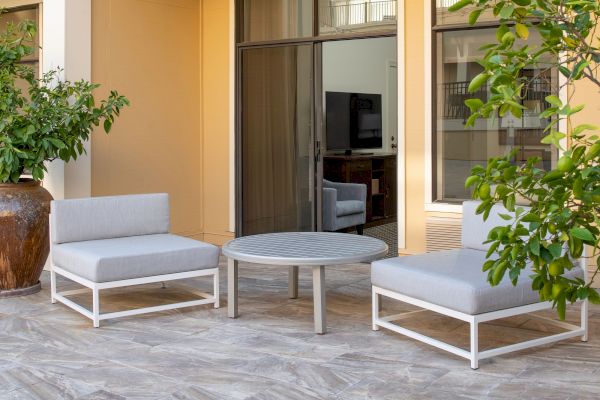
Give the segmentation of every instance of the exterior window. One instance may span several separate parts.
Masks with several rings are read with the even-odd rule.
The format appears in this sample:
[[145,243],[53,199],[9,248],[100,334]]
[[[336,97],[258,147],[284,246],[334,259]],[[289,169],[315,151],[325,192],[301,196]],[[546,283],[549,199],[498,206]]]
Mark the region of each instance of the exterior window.
[[385,30],[395,30],[397,23],[397,0],[319,0],[319,35],[333,35],[343,33],[375,32]]
[[[470,175],[471,168],[476,165],[485,165],[489,158],[503,155],[514,149],[518,149],[515,163],[521,163],[531,157],[539,157],[541,160],[538,166],[549,170],[557,158],[557,153],[548,145],[544,145],[539,142],[545,134],[544,129],[551,121],[539,118],[539,114],[549,105],[544,100],[546,96],[557,92],[557,73],[539,70],[527,70],[523,73],[531,79],[522,104],[527,108],[522,118],[518,119],[511,116],[500,118],[496,115],[489,118],[478,120],[474,128],[465,129],[464,124],[469,115],[469,110],[464,103],[467,98],[477,97],[486,101],[490,93],[486,87],[471,95],[467,90],[470,80],[482,71],[482,67],[476,62],[484,55],[480,49],[483,45],[495,42],[495,28],[462,29],[456,25],[457,21],[444,16],[443,22],[451,21],[452,26],[438,25],[434,26],[434,63],[433,70],[435,91],[432,150],[433,196],[434,202],[457,203],[471,197],[469,192],[464,188],[465,179]],[[533,47],[540,39],[532,33],[527,43]],[[437,4],[451,5],[453,1],[443,1],[438,0]],[[447,15],[438,8],[436,15]]]

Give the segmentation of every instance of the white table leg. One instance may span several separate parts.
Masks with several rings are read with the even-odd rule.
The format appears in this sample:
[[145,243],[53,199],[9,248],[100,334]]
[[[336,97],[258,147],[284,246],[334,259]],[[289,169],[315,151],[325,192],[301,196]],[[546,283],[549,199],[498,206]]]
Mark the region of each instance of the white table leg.
[[230,258],[228,260],[228,277],[227,275],[228,283],[228,316],[231,318],[236,318],[239,316],[238,309],[238,261]]
[[290,266],[289,268],[288,285],[288,294],[290,299],[294,299],[298,298],[298,283],[299,267],[297,266]]
[[313,266],[313,284],[314,310],[315,332],[318,334],[323,334],[327,332],[326,313],[326,299],[325,276],[325,266]]

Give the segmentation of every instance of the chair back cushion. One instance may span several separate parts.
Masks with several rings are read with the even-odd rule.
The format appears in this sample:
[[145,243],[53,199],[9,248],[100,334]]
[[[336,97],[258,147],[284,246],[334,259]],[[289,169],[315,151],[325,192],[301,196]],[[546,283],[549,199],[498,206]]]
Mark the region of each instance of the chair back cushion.
[[487,220],[483,221],[483,214],[476,215],[476,209],[482,203],[479,201],[464,201],[463,206],[462,233],[462,247],[472,249],[486,251],[490,248],[490,244],[483,244],[487,239],[489,233],[494,227],[507,225],[511,223],[501,218],[498,214],[503,214],[514,215],[514,213],[509,212],[506,208],[499,204],[494,205]]
[[51,237],[54,244],[154,234],[161,234],[168,233],[170,226],[168,194],[150,194],[73,199],[52,201],[51,206]]

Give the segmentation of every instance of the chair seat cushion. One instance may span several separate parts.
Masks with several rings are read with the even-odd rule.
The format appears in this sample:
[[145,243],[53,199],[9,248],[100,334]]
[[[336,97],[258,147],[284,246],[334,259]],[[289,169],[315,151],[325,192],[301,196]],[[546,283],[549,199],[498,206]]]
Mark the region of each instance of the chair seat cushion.
[[336,201],[336,215],[339,217],[343,216],[363,213],[365,210],[365,203],[361,201],[357,200],[346,200],[342,201]]
[[65,270],[91,281],[99,283],[192,271],[217,267],[220,253],[220,249],[213,245],[170,234],[157,234],[88,241],[66,243],[54,245],[52,256],[55,265]]
[[[517,285],[513,286],[507,275],[498,286],[491,287],[487,280],[487,272],[481,271],[486,258],[484,251],[469,249],[458,249],[418,255],[400,257],[377,261],[372,264],[371,280],[373,285],[404,295],[468,314],[473,315],[521,306],[539,302],[539,294],[531,289],[531,270],[527,268],[521,272]],[[571,278],[583,276],[583,271],[578,267],[567,273]]]

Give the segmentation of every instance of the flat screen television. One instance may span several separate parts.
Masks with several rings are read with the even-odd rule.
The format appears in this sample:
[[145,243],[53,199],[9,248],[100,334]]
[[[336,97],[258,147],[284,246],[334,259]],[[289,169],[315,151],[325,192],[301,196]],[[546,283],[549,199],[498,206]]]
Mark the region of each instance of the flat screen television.
[[352,93],[346,92],[328,92],[325,95],[326,119],[326,132],[327,150],[381,149],[383,145],[382,140],[382,96],[378,94]]

